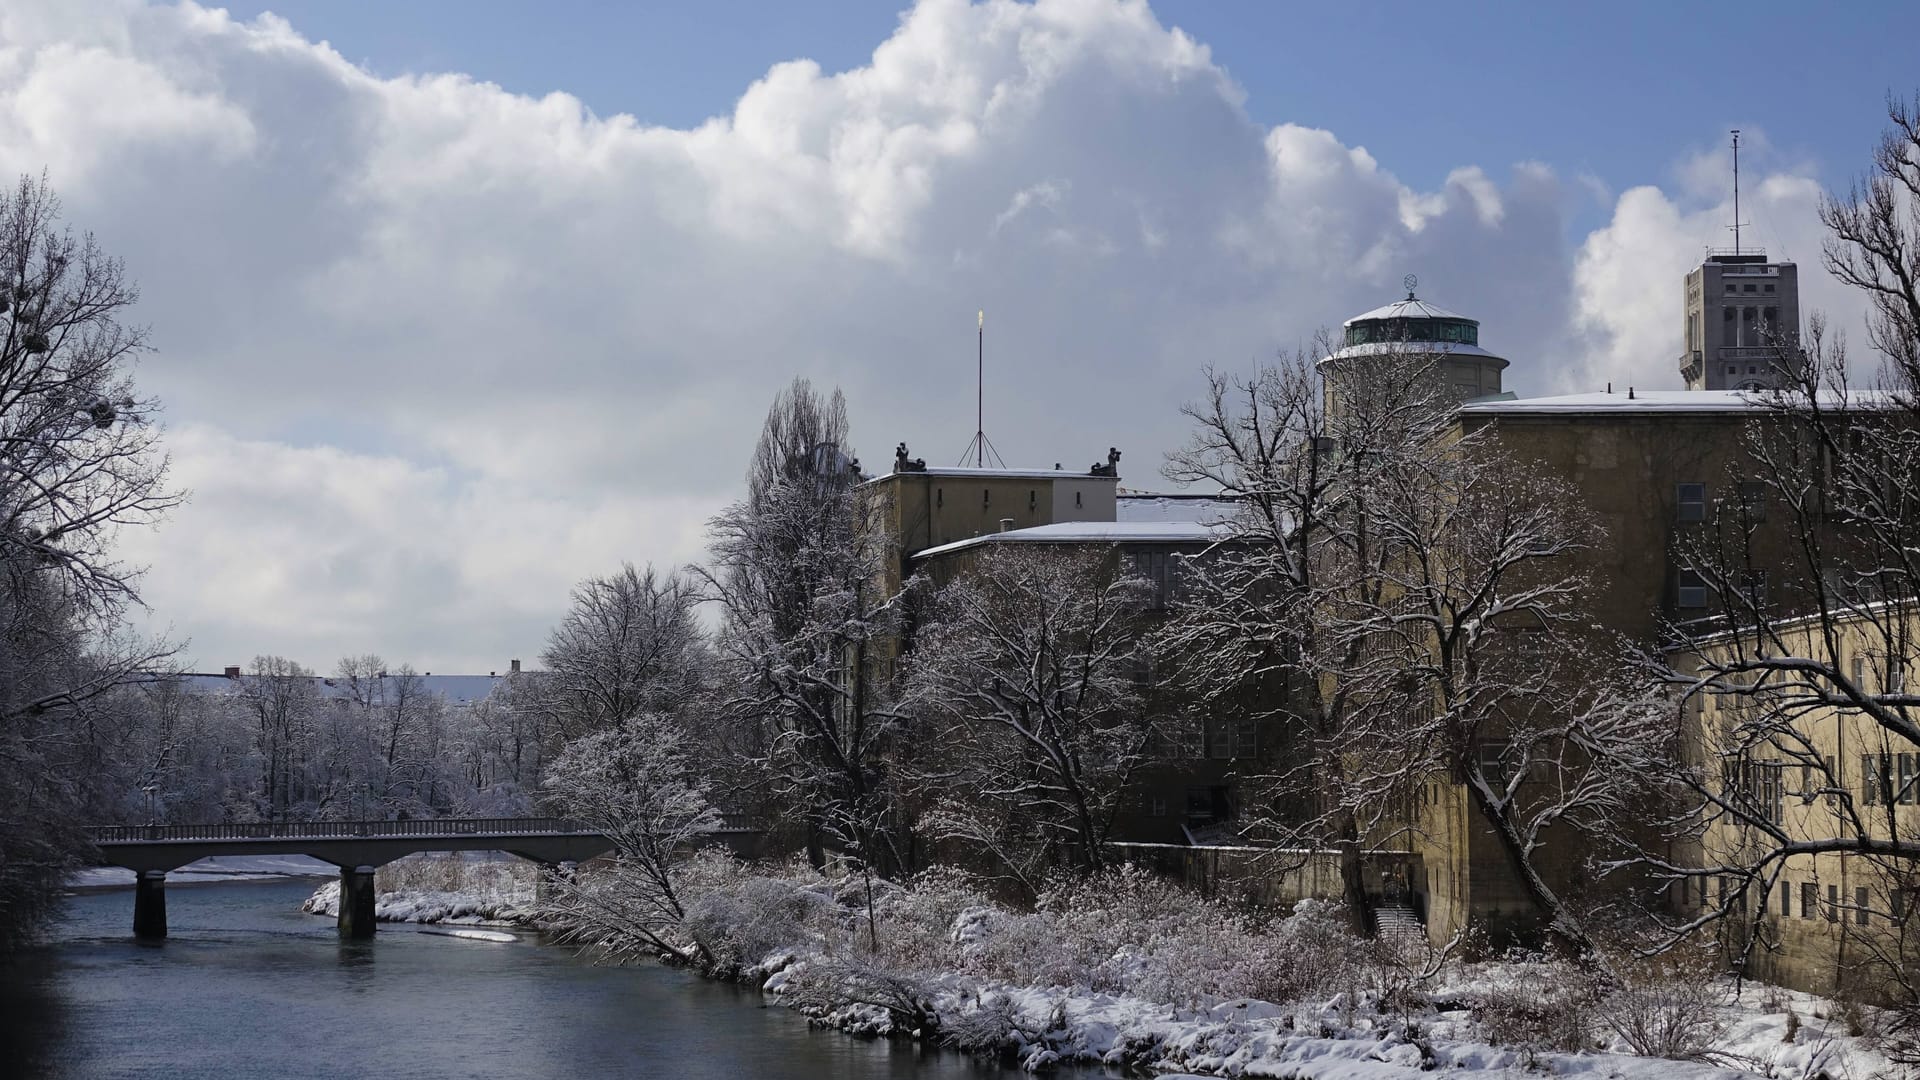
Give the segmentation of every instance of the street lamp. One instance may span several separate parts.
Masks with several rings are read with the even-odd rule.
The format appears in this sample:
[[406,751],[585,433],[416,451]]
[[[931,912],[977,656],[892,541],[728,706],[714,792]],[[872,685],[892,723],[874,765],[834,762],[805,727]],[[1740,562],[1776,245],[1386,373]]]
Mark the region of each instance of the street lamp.
[[150,838],[156,823],[156,805],[155,798],[157,790],[157,784],[149,783],[142,788],[147,796],[147,822]]

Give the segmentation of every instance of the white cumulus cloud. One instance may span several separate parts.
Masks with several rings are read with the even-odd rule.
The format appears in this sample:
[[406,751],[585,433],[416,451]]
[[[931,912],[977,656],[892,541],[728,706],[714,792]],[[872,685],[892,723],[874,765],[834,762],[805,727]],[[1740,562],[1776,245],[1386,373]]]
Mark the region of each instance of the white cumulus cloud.
[[[1611,223],[1583,243],[1568,238],[1568,206],[1586,195],[1540,163],[1458,162],[1437,191],[1397,180],[1390,147],[1352,147],[1325,129],[1255,123],[1207,49],[1134,0],[923,0],[858,68],[832,73],[803,58],[773,66],[724,114],[684,131],[594,114],[566,93],[527,98],[460,72],[376,78],[274,16],[243,23],[216,9],[121,0],[20,0],[0,13],[0,171],[48,173],[74,221],[128,261],[157,350],[140,375],[168,404],[176,466],[195,500],[159,532],[126,540],[143,562],[156,622],[194,640],[189,654],[208,667],[272,651],[325,667],[344,652],[375,651],[437,670],[488,670],[536,652],[574,580],[629,559],[670,565],[699,556],[704,519],[732,497],[770,397],[795,374],[845,388],[870,465],[901,439],[932,461],[955,460],[972,431],[974,311],[988,312],[986,428],[1008,461],[1081,466],[1120,445],[1127,484],[1153,487],[1160,456],[1185,438],[1176,404],[1195,393],[1202,364],[1242,367],[1397,295],[1402,274],[1419,274],[1422,294],[1483,319],[1483,342],[1513,360],[1510,383],[1525,393],[1672,365],[1679,274],[1715,209],[1642,188],[1619,197]],[[1756,197],[1806,258],[1810,182],[1788,174],[1756,185]]]

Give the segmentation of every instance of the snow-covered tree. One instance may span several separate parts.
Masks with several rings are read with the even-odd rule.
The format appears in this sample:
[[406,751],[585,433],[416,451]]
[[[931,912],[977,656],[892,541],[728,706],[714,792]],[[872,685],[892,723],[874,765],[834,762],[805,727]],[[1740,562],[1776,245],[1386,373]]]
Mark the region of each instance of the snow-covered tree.
[[845,403],[838,391],[824,397],[799,378],[773,403],[750,465],[746,496],[710,522],[712,568],[698,570],[723,617],[716,648],[728,741],[757,762],[770,795],[807,828],[809,856],[819,865],[829,845],[886,875],[904,864],[890,819],[891,801],[885,758],[898,718],[886,676],[889,640],[897,621],[895,598],[883,589],[887,545],[879,506],[859,486],[858,466],[849,447]]
[[934,804],[921,826],[984,856],[1033,895],[1051,867],[1065,864],[1096,872],[1108,863],[1104,846],[1123,791],[1148,754],[1154,731],[1134,684],[1148,583],[1124,574],[1114,551],[991,544],[937,592],[908,662],[909,701],[916,720],[915,757]]
[[1547,828],[1555,824],[1604,817],[1624,796],[1611,763],[1627,754],[1596,758],[1593,740],[1645,749],[1651,726],[1631,691],[1593,686],[1616,646],[1590,631],[1583,607],[1586,586],[1568,556],[1597,535],[1571,486],[1506,452],[1492,434],[1461,435],[1432,355],[1411,347],[1345,361],[1322,382],[1305,356],[1263,369],[1250,379],[1211,378],[1208,398],[1188,410],[1198,426],[1193,441],[1167,465],[1172,479],[1209,482],[1244,497],[1244,510],[1218,555],[1189,567],[1187,597],[1167,636],[1187,683],[1218,709],[1259,709],[1281,720],[1283,746],[1254,781],[1250,832],[1289,848],[1329,848],[1340,853],[1347,903],[1365,923],[1360,850],[1397,842],[1423,825],[1416,810],[1427,784],[1464,792],[1475,818],[1491,832],[1511,871],[1552,933],[1580,953],[1589,951],[1588,936],[1537,866]]
[[604,833],[615,846],[614,864],[576,881],[555,881],[548,912],[574,941],[620,952],[634,950],[692,960],[696,958],[679,928],[687,913],[677,885],[681,861],[695,843],[718,826],[719,819],[680,724],[669,718],[644,712],[608,728],[573,740],[548,768],[546,790],[559,811]]
[[15,943],[51,908],[68,865],[86,848],[71,828],[111,773],[102,769],[95,737],[103,709],[122,700],[115,690],[165,662],[166,647],[128,639],[118,631],[119,616],[137,599],[135,572],[112,556],[110,541],[115,528],[150,524],[179,500],[165,484],[166,461],[156,445],[155,404],[134,394],[129,361],[146,346],[143,334],[118,320],[137,296],[120,262],[59,227],[59,203],[44,181],[24,179],[0,198],[0,674],[0,935],[0,949]]

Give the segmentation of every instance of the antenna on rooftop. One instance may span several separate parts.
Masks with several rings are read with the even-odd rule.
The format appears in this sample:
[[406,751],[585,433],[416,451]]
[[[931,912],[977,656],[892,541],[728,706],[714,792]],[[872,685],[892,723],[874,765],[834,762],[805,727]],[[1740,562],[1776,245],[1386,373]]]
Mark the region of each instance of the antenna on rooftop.
[[1739,201],[1739,175],[1738,158],[1740,129],[1731,129],[1732,140],[1734,220],[1730,227],[1734,236],[1734,253],[1737,257],[1740,253],[1740,234],[1743,223],[1740,218]]
[[1005,468],[1004,462],[984,432],[983,407],[984,363],[984,310],[978,314],[976,365],[976,432],[961,456],[960,464],[964,465],[968,455],[974,455],[976,467],[984,467],[986,455],[992,453],[997,467]]

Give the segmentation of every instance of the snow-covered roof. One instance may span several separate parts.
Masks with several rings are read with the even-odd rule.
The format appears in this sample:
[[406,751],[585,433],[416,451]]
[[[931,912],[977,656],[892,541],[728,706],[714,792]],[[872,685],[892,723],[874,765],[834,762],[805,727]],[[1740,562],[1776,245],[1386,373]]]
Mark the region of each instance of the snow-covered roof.
[[1357,322],[1401,318],[1442,318],[1478,322],[1469,317],[1410,296],[1405,299],[1368,311],[1347,320],[1344,325],[1350,326]]
[[[1505,400],[1484,400],[1461,405],[1460,412],[1466,415],[1526,415],[1571,414],[1604,415],[1638,413],[1687,414],[1713,414],[1742,413],[1771,408],[1783,402],[1769,393],[1737,390],[1641,390],[1637,389]],[[1882,408],[1890,399],[1876,392],[1855,392],[1844,396],[1822,393],[1822,405],[1833,410]]]
[[922,470],[899,473],[890,472],[876,477],[866,483],[876,482],[895,476],[909,477],[928,476],[979,479],[1007,478],[1016,479],[1047,479],[1118,480],[1117,476],[1092,474],[1088,469],[1072,470],[966,467],[938,467],[930,466]]
[[944,544],[917,553],[912,557],[919,559],[943,555],[988,543],[1073,543],[1096,544],[1149,543],[1203,543],[1225,538],[1229,531],[1225,526],[1194,521],[1083,521],[1065,522],[986,534]]
[[1440,341],[1387,341],[1348,345],[1320,360],[1321,365],[1333,360],[1364,356],[1387,355],[1416,356],[1426,354],[1469,357],[1480,357],[1507,363],[1505,359],[1475,344]]
[[[424,693],[442,698],[450,705],[468,705],[485,698],[504,676],[456,674],[452,675],[416,675]],[[221,674],[201,673],[186,673],[179,677],[186,690],[199,693],[232,693],[238,691],[243,683]],[[316,675],[319,695],[328,698],[344,698],[350,693],[346,679]],[[391,692],[399,676],[389,674],[380,680],[380,691]]]
[[1116,500],[1116,516],[1119,522],[1160,522],[1171,523],[1192,522],[1215,524],[1231,520],[1239,512],[1240,500],[1237,496],[1166,493],[1121,493]]

